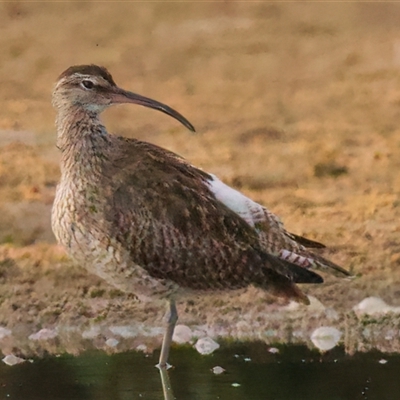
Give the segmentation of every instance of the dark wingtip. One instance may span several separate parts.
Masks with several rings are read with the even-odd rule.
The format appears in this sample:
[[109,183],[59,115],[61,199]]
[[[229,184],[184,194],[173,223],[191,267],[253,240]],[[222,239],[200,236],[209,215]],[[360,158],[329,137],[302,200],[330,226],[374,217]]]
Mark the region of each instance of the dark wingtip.
[[318,284],[324,283],[324,279],[318,274],[312,271],[296,265],[295,264],[291,264],[290,268],[294,275],[294,282],[297,283]]
[[304,237],[291,233],[288,235],[298,243],[308,248],[326,248],[326,246],[325,245],[321,243]]
[[319,284],[324,282],[323,278],[319,275],[313,271],[297,265],[290,262],[264,252],[263,257],[273,269],[280,274],[285,276],[295,283]]

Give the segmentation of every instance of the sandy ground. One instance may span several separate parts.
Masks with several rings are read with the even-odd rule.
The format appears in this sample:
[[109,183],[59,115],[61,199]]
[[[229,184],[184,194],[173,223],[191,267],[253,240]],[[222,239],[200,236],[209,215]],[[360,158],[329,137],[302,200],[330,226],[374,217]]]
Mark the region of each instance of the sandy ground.
[[[308,343],[312,329],[325,324],[342,330],[344,345],[349,352],[377,348],[386,351],[400,351],[400,317],[393,313],[375,317],[358,317],[351,309],[366,297],[377,296],[394,306],[400,306],[400,178],[398,173],[400,162],[400,34],[400,4],[273,4],[263,3],[241,4],[228,1],[220,3],[31,3],[20,2],[0,3],[0,94],[0,346],[4,353],[26,354],[65,351],[76,353],[90,347],[107,348],[106,339],[117,337],[120,342],[113,350],[119,351],[145,343],[150,350],[160,344],[163,309],[153,304],[142,304],[74,266],[55,243],[50,226],[50,210],[59,173],[50,91],[58,75],[71,64],[96,63],[108,67],[119,85],[168,104],[181,112],[195,125],[199,135],[190,135],[172,119],[139,107],[125,106],[106,111],[104,118],[109,131],[146,140],[171,149],[265,205],[280,216],[289,230],[329,245],[327,255],[356,275],[353,281],[330,279],[320,287],[304,287],[307,293],[320,301],[305,309],[271,304],[272,299],[254,289],[235,295],[209,296],[179,303],[180,321],[203,334],[239,339]],[[132,327],[131,334],[116,334],[115,326]],[[28,336],[42,330],[42,341]]]

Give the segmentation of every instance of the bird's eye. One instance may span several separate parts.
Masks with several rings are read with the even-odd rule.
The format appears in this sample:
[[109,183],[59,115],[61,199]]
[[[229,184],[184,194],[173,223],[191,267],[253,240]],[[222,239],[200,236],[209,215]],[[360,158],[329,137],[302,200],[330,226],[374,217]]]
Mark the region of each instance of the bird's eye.
[[88,80],[83,80],[81,83],[82,86],[86,89],[92,89],[94,87],[94,83],[92,81]]

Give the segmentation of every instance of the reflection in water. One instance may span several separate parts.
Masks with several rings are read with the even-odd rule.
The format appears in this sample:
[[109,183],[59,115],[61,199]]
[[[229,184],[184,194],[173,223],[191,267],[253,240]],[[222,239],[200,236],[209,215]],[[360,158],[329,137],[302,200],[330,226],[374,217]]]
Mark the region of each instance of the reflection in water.
[[[281,347],[278,354],[268,353],[266,344],[255,344],[226,346],[210,356],[202,356],[190,348],[181,347],[173,349],[170,358],[175,368],[168,371],[175,398],[169,390],[166,399],[195,400],[227,399],[232,400],[322,400],[375,400],[399,400],[400,382],[398,375],[400,368],[400,355],[387,356],[380,354],[358,354],[352,357],[344,355],[341,350],[335,350],[322,356],[303,347]],[[78,357],[69,356],[51,357],[13,366],[0,365],[0,399],[35,400],[163,400],[164,396],[159,374],[155,366],[158,354],[149,356],[139,353],[126,353],[109,356],[102,352],[91,352]],[[210,370],[218,365],[226,369],[226,374],[214,375]],[[168,375],[162,372],[161,376],[165,383],[165,387],[169,386]],[[388,361],[384,364],[378,361],[383,358]]]
[[164,400],[173,400],[175,399],[169,377],[169,374],[166,368],[159,368],[161,380],[162,389],[163,389]]

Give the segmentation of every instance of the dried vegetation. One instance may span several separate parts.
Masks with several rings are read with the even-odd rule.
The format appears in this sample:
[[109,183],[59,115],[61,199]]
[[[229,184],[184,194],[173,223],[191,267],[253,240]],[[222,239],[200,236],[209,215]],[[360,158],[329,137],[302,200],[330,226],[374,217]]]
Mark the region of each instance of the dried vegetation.
[[[331,248],[330,257],[359,276],[354,281],[329,281],[327,285],[305,290],[340,313],[336,325],[355,333],[348,348],[369,348],[358,336],[364,332],[348,311],[366,296],[375,295],[394,305],[399,305],[400,291],[400,71],[399,4],[343,3],[282,4],[260,3],[245,4],[226,1],[214,3],[116,3],[112,5],[99,2],[43,3],[12,2],[0,4],[0,47],[2,58],[0,69],[1,106],[0,113],[0,325],[19,330],[21,339],[26,332],[58,324],[86,324],[123,318],[160,324],[161,311],[149,305],[138,305],[132,297],[121,294],[71,264],[54,242],[49,223],[51,205],[58,176],[58,154],[55,148],[54,115],[50,102],[52,85],[59,73],[72,64],[95,63],[107,66],[121,86],[169,104],[184,114],[196,127],[200,134],[192,136],[170,118],[139,107],[125,106],[105,112],[105,119],[110,131],[151,141],[175,151],[266,205],[281,217],[289,230],[326,243]],[[260,326],[276,325],[282,330],[300,328],[307,332],[325,321],[321,315],[311,318],[307,326],[301,316],[287,319],[265,315],[264,301],[243,295],[241,307],[233,307],[229,298],[220,298],[218,313],[213,311],[215,298],[211,297],[182,305],[182,321],[229,327],[231,322],[248,314],[250,327],[242,336],[254,337]],[[382,324],[400,332],[398,320]]]

